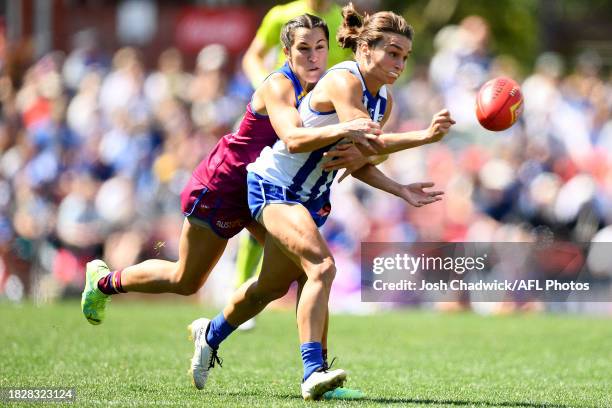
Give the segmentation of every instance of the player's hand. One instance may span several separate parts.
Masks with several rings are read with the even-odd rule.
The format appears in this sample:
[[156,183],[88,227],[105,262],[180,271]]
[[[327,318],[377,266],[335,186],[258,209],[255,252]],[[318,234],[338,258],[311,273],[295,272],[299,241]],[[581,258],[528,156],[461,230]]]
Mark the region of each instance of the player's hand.
[[425,188],[430,188],[434,186],[434,182],[422,182],[420,183],[414,183],[402,186],[399,196],[410,204],[416,207],[420,207],[438,201],[442,200],[443,191],[425,191]]
[[452,118],[449,111],[446,109],[444,109],[435,114],[432,119],[431,123],[428,129],[429,134],[428,141],[429,143],[433,143],[438,141],[442,139],[449,131],[452,125],[456,123]]
[[360,150],[355,145],[348,143],[336,145],[332,151],[324,153],[324,158],[331,160],[322,166],[325,171],[331,171],[338,170],[345,168],[346,170],[339,179],[339,183],[349,175],[356,171],[368,163],[368,158],[362,154]]
[[383,147],[382,142],[378,140],[378,136],[382,133],[380,126],[380,124],[369,119],[363,118],[353,119],[353,120],[341,123],[338,125],[341,131],[340,134],[347,139],[360,146],[369,154],[376,154],[381,147]]

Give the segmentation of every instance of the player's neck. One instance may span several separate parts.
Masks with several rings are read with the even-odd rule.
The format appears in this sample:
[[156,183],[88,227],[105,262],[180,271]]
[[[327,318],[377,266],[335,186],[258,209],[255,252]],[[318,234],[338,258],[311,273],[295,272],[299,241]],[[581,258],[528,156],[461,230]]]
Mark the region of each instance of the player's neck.
[[384,82],[378,80],[371,75],[369,75],[364,72],[362,67],[358,65],[358,68],[365,83],[366,88],[371,95],[376,96],[381,88],[384,84]]
[[307,92],[310,92],[315,87],[316,83],[308,83],[304,82],[303,84],[301,81],[302,89],[303,89]]
[[371,95],[376,96],[384,84],[382,81],[378,81],[371,78],[366,77],[365,80],[366,88]]

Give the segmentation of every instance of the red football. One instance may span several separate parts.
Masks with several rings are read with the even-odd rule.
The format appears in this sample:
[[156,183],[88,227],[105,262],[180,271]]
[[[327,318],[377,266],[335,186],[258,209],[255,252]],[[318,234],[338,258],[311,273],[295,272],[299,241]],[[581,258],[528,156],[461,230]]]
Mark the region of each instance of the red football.
[[501,131],[507,129],[513,125],[520,116],[523,110],[523,99],[520,87],[513,79],[506,77],[499,77],[488,81],[481,87],[477,95],[476,108],[476,112],[478,120],[483,127],[492,131]]

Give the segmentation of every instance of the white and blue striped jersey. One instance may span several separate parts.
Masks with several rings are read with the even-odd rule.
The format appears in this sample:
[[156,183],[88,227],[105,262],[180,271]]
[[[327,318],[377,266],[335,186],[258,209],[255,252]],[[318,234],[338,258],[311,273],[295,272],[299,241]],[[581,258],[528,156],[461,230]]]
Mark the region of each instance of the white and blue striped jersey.
[[[288,189],[300,197],[304,202],[317,198],[328,191],[336,175],[336,171],[330,172],[321,169],[324,163],[323,154],[342,141],[336,142],[311,152],[297,153],[290,153],[283,141],[279,139],[272,147],[265,147],[256,161],[247,166],[247,170],[277,185]],[[363,102],[373,121],[382,122],[387,106],[387,88],[383,85],[376,96],[371,95],[367,89],[363,78],[355,61],[345,61],[330,68],[326,74],[334,70],[344,69],[349,71],[359,78],[362,85]],[[319,112],[312,109],[310,103],[312,91],[302,101],[298,109],[304,127],[320,127],[340,123],[336,111]]]

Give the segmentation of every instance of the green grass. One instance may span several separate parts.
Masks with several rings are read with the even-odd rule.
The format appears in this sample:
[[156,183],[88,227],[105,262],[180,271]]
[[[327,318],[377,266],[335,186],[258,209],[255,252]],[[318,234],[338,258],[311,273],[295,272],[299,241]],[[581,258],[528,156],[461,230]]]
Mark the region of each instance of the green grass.
[[146,303],[116,302],[110,305],[107,320],[101,327],[90,326],[81,315],[79,305],[75,302],[39,308],[29,304],[18,306],[0,304],[0,387],[48,386],[76,388],[78,406],[146,406],[150,405],[207,407],[260,406],[317,406],[502,407],[612,407],[612,321],[608,319],[557,315],[483,317],[471,314],[443,315],[416,311],[388,313],[375,316],[333,316],[330,337],[331,355],[340,357],[337,366],[349,370],[349,386],[363,390],[368,397],[363,401],[306,403],[300,399],[301,364],[293,312],[266,311],[260,318],[255,332],[234,334],[222,346],[223,369],[214,369],[205,392],[193,389],[187,374],[192,347],[187,340],[186,324],[203,314],[198,306],[184,303]]

